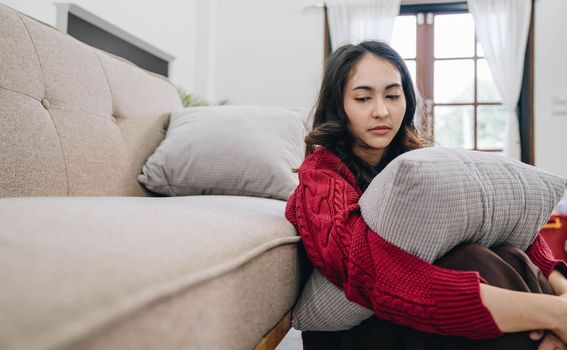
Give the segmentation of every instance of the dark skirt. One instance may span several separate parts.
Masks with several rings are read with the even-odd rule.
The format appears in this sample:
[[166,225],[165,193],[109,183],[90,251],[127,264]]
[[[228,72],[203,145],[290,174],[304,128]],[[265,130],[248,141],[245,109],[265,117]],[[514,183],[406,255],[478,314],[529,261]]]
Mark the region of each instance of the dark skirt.
[[[509,349],[519,350],[526,349],[537,349],[539,342],[529,339],[528,332],[510,333],[496,339],[483,341],[473,340],[457,337],[444,336],[421,332],[380,319],[376,317],[372,317],[356,327],[347,331],[331,332],[308,331],[302,333],[303,345],[303,350],[364,350],[368,349],[377,350],[426,350]],[[531,262],[526,254],[517,248],[505,246],[488,249],[477,244],[465,244],[455,248],[437,261],[435,265],[448,269],[470,271],[478,271],[483,278],[491,285],[511,290],[538,293],[554,294],[551,286],[540,270]]]

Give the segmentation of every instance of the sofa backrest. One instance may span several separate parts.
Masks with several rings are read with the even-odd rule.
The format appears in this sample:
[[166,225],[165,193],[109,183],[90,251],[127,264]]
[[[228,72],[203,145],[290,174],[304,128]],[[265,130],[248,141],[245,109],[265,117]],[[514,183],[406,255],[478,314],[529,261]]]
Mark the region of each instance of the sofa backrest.
[[54,28],[0,4],[0,196],[142,196],[150,194],[136,181],[144,163],[164,137],[171,112],[182,107],[174,86],[165,78],[148,72],[127,61],[91,47]]

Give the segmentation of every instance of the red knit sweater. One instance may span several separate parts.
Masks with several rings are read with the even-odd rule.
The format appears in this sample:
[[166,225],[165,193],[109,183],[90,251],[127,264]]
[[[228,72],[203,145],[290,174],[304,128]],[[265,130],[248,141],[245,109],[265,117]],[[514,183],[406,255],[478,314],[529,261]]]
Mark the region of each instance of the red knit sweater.
[[[343,289],[348,299],[373,310],[377,317],[427,332],[478,339],[489,339],[502,335],[488,309],[483,305],[480,295],[480,282],[485,282],[477,272],[457,271],[440,268],[411,255],[386,241],[368,227],[361,216],[358,201],[363,192],[356,185],[354,176],[338,156],[322,147],[317,147],[314,153],[307,157],[299,169],[299,185],[289,199],[286,208],[285,216],[298,230],[311,261],[331,282]],[[526,253],[547,277],[555,267],[567,275],[567,264],[554,259],[544,240],[539,235]]]

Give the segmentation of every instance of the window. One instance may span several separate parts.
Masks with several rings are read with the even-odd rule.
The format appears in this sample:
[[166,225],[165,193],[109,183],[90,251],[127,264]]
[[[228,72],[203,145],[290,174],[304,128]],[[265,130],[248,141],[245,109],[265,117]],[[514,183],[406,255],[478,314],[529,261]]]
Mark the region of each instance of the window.
[[396,18],[391,44],[402,56],[406,62],[418,89],[425,100],[426,113],[431,120],[429,133],[434,141],[435,145],[496,152],[502,151],[504,145],[506,113],[480,45],[476,40],[472,15],[462,6],[449,6],[442,10],[432,7],[430,11],[406,11]]

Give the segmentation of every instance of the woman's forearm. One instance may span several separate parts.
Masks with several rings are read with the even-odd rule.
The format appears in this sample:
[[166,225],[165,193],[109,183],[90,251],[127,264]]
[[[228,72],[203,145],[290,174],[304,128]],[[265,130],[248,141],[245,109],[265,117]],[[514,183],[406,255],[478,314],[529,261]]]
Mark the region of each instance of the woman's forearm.
[[567,278],[561,273],[556,270],[554,270],[549,276],[549,281],[556,295],[563,295],[567,294]]
[[567,341],[567,299],[561,298],[556,296],[540,294],[512,291],[488,285],[481,284],[481,297],[484,304],[488,308],[501,331],[506,333],[511,332],[518,332],[542,329],[552,330],[561,337],[563,341]]

